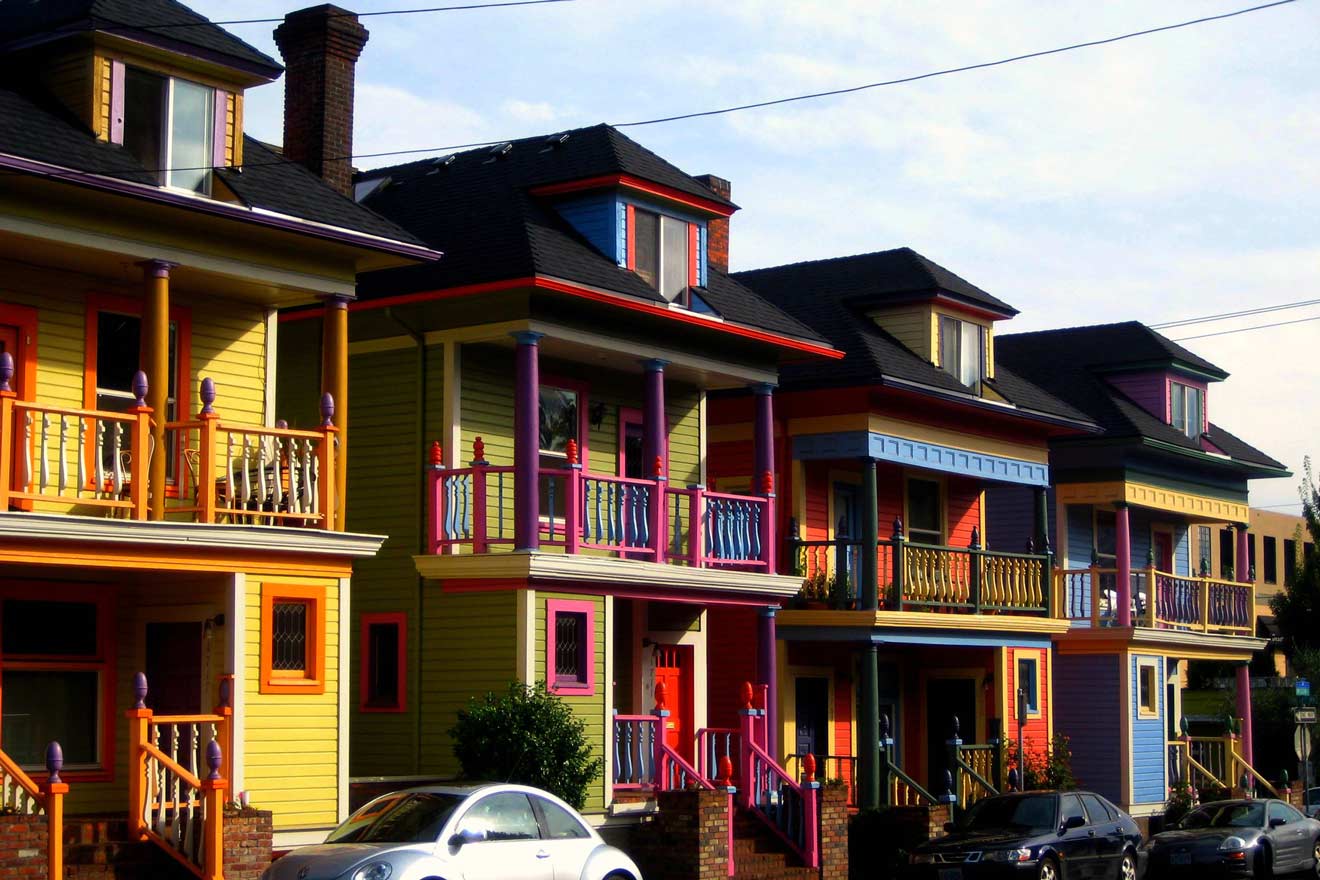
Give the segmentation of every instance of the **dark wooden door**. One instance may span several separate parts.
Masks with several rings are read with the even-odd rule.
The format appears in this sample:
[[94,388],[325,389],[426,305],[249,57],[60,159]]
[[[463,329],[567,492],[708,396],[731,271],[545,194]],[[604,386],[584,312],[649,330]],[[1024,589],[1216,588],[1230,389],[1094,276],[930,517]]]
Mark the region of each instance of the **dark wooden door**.
[[967,743],[975,742],[977,726],[976,695],[976,682],[969,678],[944,678],[927,681],[926,712],[928,782],[930,792],[938,796],[946,792],[946,770],[949,770],[947,742],[951,735],[953,718],[958,717],[962,740]]
[[796,725],[794,751],[799,755],[810,753],[817,757],[819,771],[824,772],[824,758],[830,751],[828,735],[828,702],[829,684],[828,679],[821,677],[797,677],[795,685],[795,705]]
[[190,622],[151,622],[146,625],[146,658],[145,671],[148,682],[147,706],[157,714],[201,714],[202,675],[203,623]]

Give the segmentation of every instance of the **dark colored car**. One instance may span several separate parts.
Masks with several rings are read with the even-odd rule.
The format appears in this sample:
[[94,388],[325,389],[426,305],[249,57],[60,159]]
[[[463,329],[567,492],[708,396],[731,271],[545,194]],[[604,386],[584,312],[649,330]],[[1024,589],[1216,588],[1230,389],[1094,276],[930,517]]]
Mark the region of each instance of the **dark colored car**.
[[1242,876],[1271,877],[1305,870],[1320,876],[1320,821],[1307,817],[1283,801],[1270,799],[1238,799],[1208,803],[1189,813],[1171,830],[1155,835],[1147,845],[1152,876],[1173,876],[1180,872],[1204,874],[1208,869],[1218,876]]
[[956,825],[945,826],[949,834],[918,846],[909,857],[909,877],[925,880],[980,880],[984,878],[1013,878],[1037,880],[1137,880],[1143,863],[1142,835],[1133,818],[1096,793],[1039,791],[1004,795],[983,799],[968,809]]

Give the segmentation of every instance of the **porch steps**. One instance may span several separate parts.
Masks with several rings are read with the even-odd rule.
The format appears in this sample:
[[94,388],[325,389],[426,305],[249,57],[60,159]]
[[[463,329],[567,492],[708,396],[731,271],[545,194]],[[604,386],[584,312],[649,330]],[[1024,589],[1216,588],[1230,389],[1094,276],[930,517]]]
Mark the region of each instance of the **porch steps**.
[[66,818],[64,839],[66,880],[184,880],[197,880],[194,876],[151,843],[129,840],[127,820],[120,814],[113,815],[73,816]]
[[734,840],[735,880],[819,880],[818,871],[802,866],[800,861],[778,837],[757,818],[739,809],[734,818]]

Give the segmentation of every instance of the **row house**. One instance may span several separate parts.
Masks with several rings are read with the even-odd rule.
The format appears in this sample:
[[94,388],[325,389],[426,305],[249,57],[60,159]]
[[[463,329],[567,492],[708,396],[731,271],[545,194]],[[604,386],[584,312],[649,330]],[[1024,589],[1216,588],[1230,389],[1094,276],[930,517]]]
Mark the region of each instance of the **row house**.
[[[828,776],[846,779],[856,805],[939,803],[951,796],[962,804],[1004,786],[1004,735],[1038,750],[1049,742],[1055,686],[1051,642],[1069,626],[1051,606],[1049,528],[1044,516],[1051,439],[1095,430],[1090,418],[1011,373],[996,356],[996,325],[1017,313],[1011,306],[908,248],[736,273],[735,278],[827,339],[846,356],[838,363],[798,362],[782,368],[774,422],[775,462],[784,548],[779,567],[799,580],[802,592],[777,615],[781,752],[791,765],[811,754],[825,761]],[[718,488],[746,485],[745,451],[754,437],[753,399],[745,394],[722,394],[711,402],[711,483]],[[1015,486],[1037,505],[1024,521],[1025,533],[1005,543],[989,539],[986,491]],[[1027,693],[1024,705],[1013,697],[1020,687]]]
[[[96,860],[132,841],[197,875],[218,876],[220,804],[238,799],[272,811],[278,846],[318,838],[346,815],[348,650],[339,624],[349,616],[351,563],[375,554],[382,539],[345,531],[347,311],[359,272],[426,263],[440,256],[412,235],[347,198],[347,167],[321,180],[309,147],[290,139],[283,155],[243,132],[245,92],[280,76],[277,62],[171,0],[84,2],[0,4],[0,773],[6,808],[64,813],[123,816],[120,835]],[[274,405],[279,309],[311,302],[327,305],[320,385],[304,390],[318,418],[291,430]],[[293,16],[281,29],[281,46],[323,43],[326,27],[365,40],[355,20]],[[289,773],[289,743],[297,741],[298,770]]]
[[[658,788],[716,784],[724,757],[739,761],[741,725],[755,715],[759,780],[773,780],[781,798],[802,796],[779,762],[774,723],[775,610],[796,593],[801,579],[779,573],[772,426],[777,371],[789,360],[842,357],[815,331],[760,299],[726,274],[728,218],[735,211],[726,181],[691,176],[603,124],[360,173],[355,182],[357,199],[447,255],[437,264],[367,274],[349,310],[355,450],[349,477],[349,528],[391,536],[377,558],[360,561],[349,637],[355,641],[352,776],[390,784],[459,773],[448,731],[470,698],[517,682],[545,684],[582,722],[605,771],[585,807],[601,821],[639,806]],[[713,485],[709,476],[710,394],[749,388],[761,416],[738,470],[754,478],[737,486]],[[317,418],[311,405],[324,309],[283,313],[280,401],[305,424]],[[802,821],[784,833],[803,861],[814,861]]]
[[[1227,378],[1227,372],[1138,322],[1008,335],[998,342],[1000,362],[1082,412],[1102,429],[1097,434],[1058,438],[1051,443],[1052,486],[1048,505],[1056,533],[1056,614],[1071,625],[1055,642],[1056,693],[1055,728],[1071,737],[1077,774],[1087,785],[1139,816],[1162,811],[1170,787],[1274,789],[1254,771],[1249,661],[1267,642],[1257,636],[1257,600],[1249,566],[1249,480],[1290,476],[1285,466],[1210,420],[1212,385]],[[1181,695],[1188,665],[1204,661],[1236,664],[1235,712],[1227,729],[1191,730],[1185,722]],[[1023,538],[1019,524],[1030,501],[1020,492],[997,490],[988,502],[991,540]],[[1206,545],[1205,533],[1228,534],[1237,565],[1216,568],[1190,547]]]

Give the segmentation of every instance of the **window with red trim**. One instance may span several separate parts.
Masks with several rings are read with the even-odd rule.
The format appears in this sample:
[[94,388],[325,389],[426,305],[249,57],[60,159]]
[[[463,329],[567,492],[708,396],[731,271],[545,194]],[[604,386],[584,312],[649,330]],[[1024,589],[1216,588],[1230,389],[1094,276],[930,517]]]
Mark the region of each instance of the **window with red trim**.
[[546,619],[546,679],[551,690],[562,694],[591,695],[595,693],[595,605],[588,601],[560,600],[548,600]]
[[402,613],[369,613],[361,615],[361,652],[360,709],[365,712],[402,712],[406,710],[406,616]]
[[104,592],[91,588],[42,584],[39,589],[33,585],[0,587],[0,748],[25,769],[44,770],[47,743],[58,739],[63,749],[67,772],[94,771],[93,779],[111,771],[113,726],[111,604]]
[[688,306],[690,288],[693,283],[692,224],[679,219],[634,207],[630,214],[634,222],[631,233],[633,245],[629,252],[633,262],[632,269],[648,284],[657,290],[667,302]]

